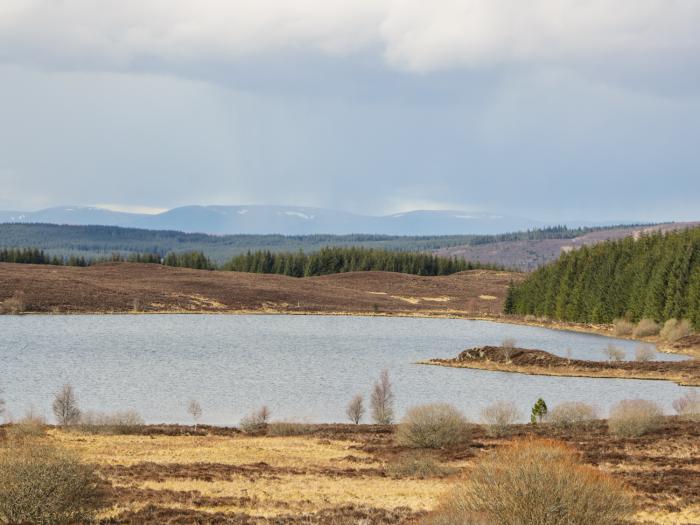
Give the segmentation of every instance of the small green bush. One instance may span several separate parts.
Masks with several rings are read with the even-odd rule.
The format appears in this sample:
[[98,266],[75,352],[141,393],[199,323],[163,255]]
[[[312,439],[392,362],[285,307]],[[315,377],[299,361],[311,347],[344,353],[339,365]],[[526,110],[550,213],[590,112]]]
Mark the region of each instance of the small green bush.
[[469,427],[463,415],[455,408],[447,404],[438,403],[414,407],[409,410],[399,426],[397,433],[397,442],[405,446],[421,448],[441,448],[460,444],[469,440]]
[[548,408],[544,399],[538,398],[531,410],[531,415],[530,420],[533,425],[538,422],[542,422],[546,416],[548,412]]
[[64,450],[36,442],[11,446],[0,450],[0,521],[8,523],[31,523],[37,525],[49,525],[90,522],[94,517],[97,510],[103,506],[103,494],[100,481],[93,468],[80,462],[76,456]]

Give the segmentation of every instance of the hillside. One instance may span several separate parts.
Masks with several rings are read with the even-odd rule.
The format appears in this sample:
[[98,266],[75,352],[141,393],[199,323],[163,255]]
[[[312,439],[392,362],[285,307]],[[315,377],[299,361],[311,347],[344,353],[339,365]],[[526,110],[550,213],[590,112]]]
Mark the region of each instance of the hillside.
[[[599,240],[611,236],[630,235],[641,228],[616,228],[604,227],[571,229],[566,227],[554,227],[492,235],[397,236],[368,234],[287,236],[279,235],[218,235],[196,234],[167,230],[152,230],[106,226],[83,226],[9,223],[0,225],[0,247],[39,248],[51,256],[68,257],[72,256],[96,259],[108,257],[114,252],[127,256],[134,253],[164,255],[169,252],[201,251],[216,264],[223,264],[233,257],[250,251],[267,250],[274,252],[313,252],[325,247],[340,247],[353,246],[378,249],[431,252],[513,268],[530,268],[535,264],[556,258],[564,245],[580,243],[582,238]],[[542,246],[548,247],[544,258],[538,255]]]
[[700,225],[700,221],[691,223],[668,223],[649,226],[632,226],[605,228],[600,228],[593,231],[585,231],[578,235],[573,236],[565,235],[542,238],[515,238],[498,241],[494,237],[494,242],[476,243],[472,242],[461,246],[449,246],[436,251],[441,255],[458,257],[470,261],[497,264],[510,268],[515,268],[526,271],[530,271],[555,260],[564,252],[584,246],[592,246],[604,241],[639,236],[645,232],[658,231],[672,231]]
[[247,234],[261,235],[266,234],[299,235],[322,234],[346,235],[355,233],[401,235],[443,235],[490,234],[539,227],[544,223],[525,218],[482,213],[438,210],[419,210],[382,216],[371,216],[326,209],[294,206],[251,205],[243,206],[199,206],[193,205],[175,208],[156,214],[143,214],[112,211],[96,207],[74,206],[49,208],[32,212],[0,211],[0,223],[46,223],[76,225],[100,225],[214,234],[218,235]]
[[557,261],[539,269],[513,288],[507,307],[508,313],[538,315],[566,321],[604,323],[623,317],[636,321],[645,318],[661,321],[673,318],[688,318],[696,328],[700,328],[700,227],[676,232],[656,232],[583,247],[565,254]]
[[509,281],[520,279],[520,274],[481,270],[463,272],[443,277],[422,277],[397,273],[375,272],[357,272],[306,278],[295,278],[278,275],[182,269],[152,264],[120,263],[106,263],[84,268],[0,263],[0,302],[19,292],[23,298],[25,312],[98,313],[142,311],[147,312],[231,312],[242,311],[295,313],[320,312],[449,315],[500,314]]

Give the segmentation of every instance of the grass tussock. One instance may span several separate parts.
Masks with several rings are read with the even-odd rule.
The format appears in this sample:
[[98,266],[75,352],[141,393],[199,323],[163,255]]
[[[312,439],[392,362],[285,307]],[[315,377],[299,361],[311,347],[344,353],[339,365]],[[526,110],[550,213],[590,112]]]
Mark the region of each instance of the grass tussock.
[[462,444],[470,440],[470,430],[467,422],[462,414],[455,408],[447,404],[437,403],[414,407],[409,410],[399,426],[397,432],[397,441],[400,445],[418,448],[442,448]]
[[620,482],[593,467],[582,465],[574,452],[562,444],[546,440],[523,440],[485,455],[476,463],[467,481],[456,486],[438,509],[424,523],[432,525],[522,525],[526,524],[549,525],[611,525],[619,523],[635,510],[633,499]]
[[420,479],[439,478],[448,476],[457,472],[457,469],[441,465],[435,458],[427,454],[411,454],[404,455],[389,463],[386,468],[386,471],[389,476],[396,478],[416,478]]
[[611,434],[618,437],[638,437],[654,429],[660,424],[662,417],[662,410],[657,404],[651,401],[640,399],[622,400],[611,408],[608,423],[608,427]]

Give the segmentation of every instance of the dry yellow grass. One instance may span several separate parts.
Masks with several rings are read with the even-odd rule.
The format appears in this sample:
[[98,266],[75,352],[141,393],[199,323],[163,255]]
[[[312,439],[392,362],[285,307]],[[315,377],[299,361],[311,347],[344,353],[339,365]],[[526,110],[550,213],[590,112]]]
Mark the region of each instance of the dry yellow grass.
[[[225,479],[206,480],[164,476],[160,479],[135,479],[127,476],[107,475],[113,486],[160,500],[158,505],[176,509],[194,509],[198,511],[232,513],[245,512],[251,515],[265,517],[294,513],[305,513],[348,505],[360,505],[388,509],[407,507],[415,511],[431,509],[449,486],[450,481],[445,479],[398,479],[375,475],[383,468],[383,464],[353,447],[353,441],[323,440],[310,436],[276,438],[240,436],[168,436],[96,435],[50,430],[49,438],[78,453],[87,461],[105,467],[126,467],[152,463],[166,467],[199,464],[246,466],[266,463],[265,469],[253,476],[246,473],[233,473]],[[112,517],[124,511],[136,511],[148,504],[150,500],[136,498],[127,502],[121,501],[103,513],[102,517]],[[200,498],[211,498],[212,504],[191,505],[176,496],[193,492]],[[375,473],[343,475],[343,470],[364,469]],[[256,501],[253,508],[250,504],[250,497]]]
[[[263,519],[278,516],[303,515],[345,507],[393,510],[403,508],[415,512],[432,510],[456,482],[468,473],[472,463],[482,452],[504,444],[504,439],[478,438],[480,446],[438,452],[433,456],[441,466],[454,469],[456,473],[443,478],[396,478],[385,474],[388,463],[409,452],[397,447],[390,434],[331,434],[330,439],[312,435],[285,437],[254,437],[237,434],[228,436],[94,435],[53,429],[48,431],[48,439],[80,454],[84,460],[95,464],[112,486],[112,504],[100,515],[104,518],[142,519],[134,514],[152,504],[175,514],[189,512],[246,515]],[[700,444],[688,434],[671,429],[649,442],[602,440],[596,431],[573,438],[578,447],[599,458],[597,467],[625,480],[647,480],[640,485],[638,495],[645,505],[637,517],[639,523],[662,525],[700,523],[698,500],[687,491],[676,492],[676,485],[667,491],[657,507],[655,502],[659,496],[655,480],[668,476],[669,483],[675,480],[674,470],[681,466],[692,479],[700,469],[692,460],[700,454]],[[678,421],[673,424],[691,430],[691,423]],[[694,485],[689,481],[682,484],[690,490]],[[605,457],[610,450],[615,460]],[[664,464],[658,464],[658,458],[664,458]],[[675,510],[665,510],[669,503]]]

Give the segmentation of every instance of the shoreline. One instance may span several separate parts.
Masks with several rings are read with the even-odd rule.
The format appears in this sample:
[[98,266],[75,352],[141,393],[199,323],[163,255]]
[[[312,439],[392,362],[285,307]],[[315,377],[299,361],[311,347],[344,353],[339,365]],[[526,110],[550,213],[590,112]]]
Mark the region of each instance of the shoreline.
[[659,352],[671,354],[684,355],[694,358],[700,358],[700,348],[696,347],[678,348],[669,343],[660,340],[658,336],[639,338],[632,336],[620,336],[613,333],[612,325],[581,324],[559,321],[533,321],[496,314],[481,314],[458,310],[448,311],[429,310],[419,311],[414,310],[382,312],[367,311],[317,310],[297,310],[263,308],[259,309],[224,309],[210,310],[170,309],[144,311],[140,310],[68,311],[28,311],[15,314],[3,314],[22,316],[93,316],[148,315],[278,315],[346,317],[373,317],[455,319],[489,322],[533,327],[559,331],[597,335],[614,339],[633,341],[654,345]]
[[670,381],[684,387],[700,387],[700,361],[693,359],[682,361],[622,361],[618,362],[602,361],[592,361],[577,359],[567,359],[545,351],[515,348],[506,353],[503,348],[487,346],[464,351],[455,359],[432,359],[420,361],[417,364],[458,368],[462,368],[531,375],[563,377],[582,377],[606,379],[626,379]]

